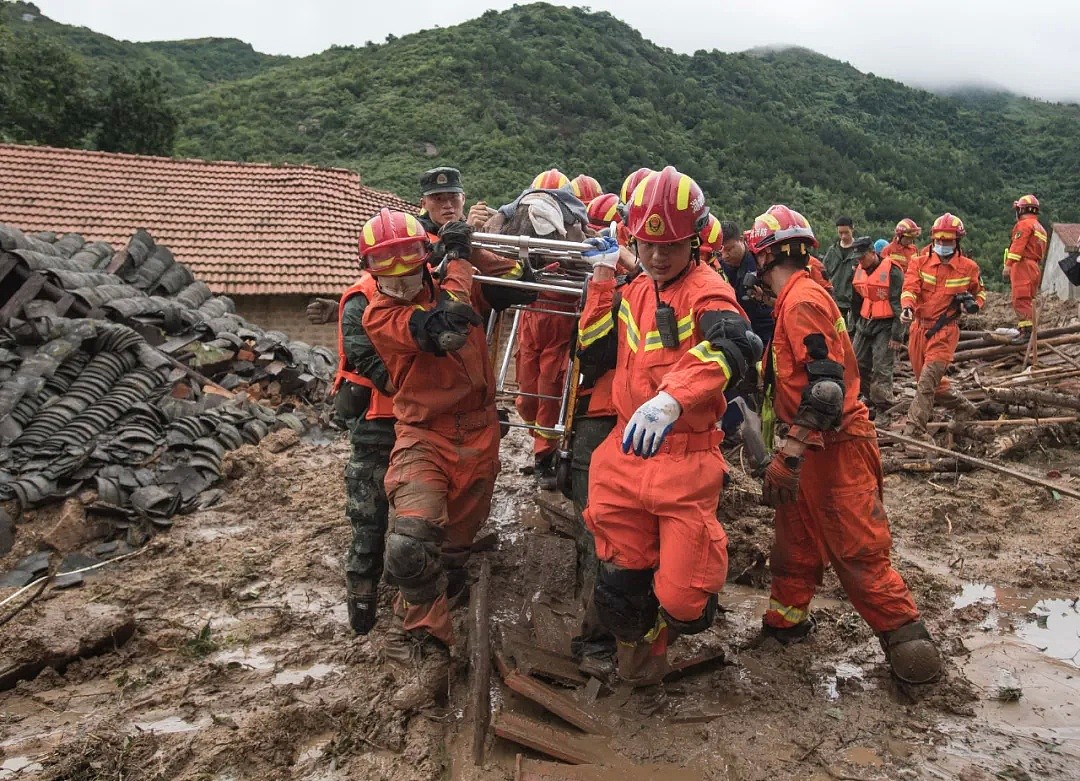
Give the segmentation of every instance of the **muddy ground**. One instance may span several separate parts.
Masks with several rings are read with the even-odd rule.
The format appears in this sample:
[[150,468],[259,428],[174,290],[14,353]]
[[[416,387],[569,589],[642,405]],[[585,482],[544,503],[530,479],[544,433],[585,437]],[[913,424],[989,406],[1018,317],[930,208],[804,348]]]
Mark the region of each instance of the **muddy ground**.
[[[490,737],[485,767],[468,763],[464,631],[460,632],[458,674],[446,703],[407,718],[388,707],[393,678],[376,653],[380,632],[359,640],[347,628],[340,566],[347,540],[342,479],[348,444],[340,439],[328,444],[303,442],[279,454],[250,445],[226,456],[227,498],[211,510],[180,518],[173,529],[154,538],[141,554],[98,570],[79,588],[47,592],[0,632],[0,658],[16,656],[44,640],[34,632],[44,624],[77,637],[105,611],[118,623],[134,620],[134,636],[118,649],[44,673],[0,694],[0,779],[326,779],[513,779],[516,754],[539,755]],[[707,635],[678,641],[674,657],[705,647],[725,647],[726,663],[671,685],[669,709],[659,717],[638,716],[636,696],[622,690],[601,696],[593,708],[613,732],[609,747],[637,765],[680,765],[691,779],[1063,779],[1080,777],[1080,617],[1077,613],[1080,503],[988,473],[959,476],[889,476],[886,487],[897,562],[948,657],[947,679],[918,691],[899,688],[889,677],[875,639],[853,612],[830,572],[816,605],[821,631],[806,645],[785,649],[756,639],[766,597],[770,514],[753,503],[757,484],[741,475],[725,499],[733,582],[720,599],[726,611]],[[482,554],[493,563],[493,622],[504,628],[545,619],[547,644],[566,643],[575,623],[571,569],[549,557],[569,544],[540,528],[531,479],[518,473],[529,452],[525,433],[515,430],[504,443],[504,466],[489,527],[500,535],[497,550]],[[1026,467],[1080,474],[1075,451],[1033,453]],[[56,520],[45,514],[21,528],[16,550],[2,564],[9,566]],[[496,687],[494,706],[540,713]],[[672,772],[622,769],[606,777],[671,778]]]

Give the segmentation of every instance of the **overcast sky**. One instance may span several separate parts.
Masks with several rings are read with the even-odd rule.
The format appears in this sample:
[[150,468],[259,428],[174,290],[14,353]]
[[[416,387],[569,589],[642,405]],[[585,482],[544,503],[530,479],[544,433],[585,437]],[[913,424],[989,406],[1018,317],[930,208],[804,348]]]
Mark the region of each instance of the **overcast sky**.
[[[850,63],[861,70],[922,86],[980,83],[1050,100],[1080,100],[1080,0],[1043,0],[1037,3],[997,0],[590,0],[592,10],[606,10],[639,30],[647,39],[681,52],[715,48],[735,52],[762,45],[797,43]],[[35,0],[45,14],[61,22],[86,26],[117,38],[141,41],[217,36],[240,38],[265,53],[307,55],[334,45],[357,45],[436,26],[449,26],[479,15],[485,8],[506,9],[513,0],[481,0],[475,3],[426,0],[187,0]]]

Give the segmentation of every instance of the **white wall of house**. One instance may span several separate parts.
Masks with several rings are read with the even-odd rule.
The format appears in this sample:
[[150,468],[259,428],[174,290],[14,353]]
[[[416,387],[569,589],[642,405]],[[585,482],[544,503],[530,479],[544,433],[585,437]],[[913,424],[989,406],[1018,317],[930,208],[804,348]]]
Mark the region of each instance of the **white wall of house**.
[[1059,261],[1065,257],[1071,248],[1066,247],[1061,237],[1057,232],[1052,232],[1045,262],[1041,286],[1042,292],[1051,294],[1062,300],[1080,300],[1080,288],[1071,284],[1064,274],[1059,265]]

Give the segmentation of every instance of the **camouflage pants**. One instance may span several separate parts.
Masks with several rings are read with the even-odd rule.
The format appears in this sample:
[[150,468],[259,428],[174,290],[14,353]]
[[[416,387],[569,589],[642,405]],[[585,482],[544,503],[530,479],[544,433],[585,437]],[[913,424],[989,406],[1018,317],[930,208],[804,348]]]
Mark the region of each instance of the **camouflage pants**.
[[893,382],[896,352],[889,347],[892,334],[892,320],[880,320],[871,322],[862,321],[853,340],[853,345],[860,371],[862,393],[875,405],[886,406],[895,402],[893,390]]
[[378,581],[382,574],[384,545],[388,519],[389,506],[384,484],[391,448],[377,445],[361,445],[354,443],[352,455],[345,469],[346,503],[346,514],[352,527],[353,535],[346,562],[346,573]]

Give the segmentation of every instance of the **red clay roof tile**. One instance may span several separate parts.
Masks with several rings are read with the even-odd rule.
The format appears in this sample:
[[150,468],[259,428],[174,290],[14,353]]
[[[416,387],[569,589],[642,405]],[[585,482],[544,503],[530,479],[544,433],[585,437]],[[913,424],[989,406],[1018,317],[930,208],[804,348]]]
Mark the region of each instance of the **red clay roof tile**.
[[178,159],[7,144],[0,144],[0,219],[27,231],[81,232],[90,241],[104,240],[121,249],[136,229],[145,228],[219,294],[337,294],[356,280],[356,241],[361,224],[383,207],[415,212],[416,206],[394,195],[364,187],[357,172],[308,166]]

